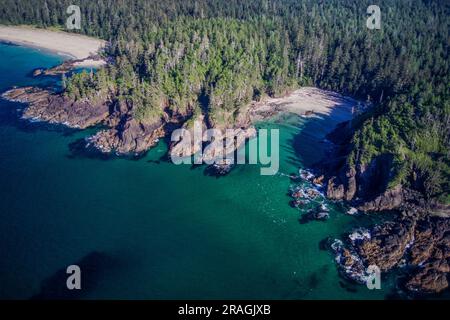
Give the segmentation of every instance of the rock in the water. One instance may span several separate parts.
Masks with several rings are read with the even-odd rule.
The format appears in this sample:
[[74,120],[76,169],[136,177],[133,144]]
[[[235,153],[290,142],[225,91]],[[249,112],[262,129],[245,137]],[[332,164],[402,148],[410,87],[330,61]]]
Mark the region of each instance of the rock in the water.
[[208,175],[213,176],[218,176],[216,177],[228,175],[234,167],[234,164],[230,163],[223,163],[221,164],[214,164],[210,165],[205,169],[205,173]]
[[43,74],[44,70],[42,68],[38,68],[34,70],[32,74],[33,74],[33,77],[37,77]]
[[321,186],[323,185],[324,177],[324,175],[321,175],[321,176],[314,178],[312,182],[313,182],[313,184]]
[[313,220],[324,221],[329,219],[329,213],[327,208],[322,204],[310,210],[305,214],[303,214],[300,220],[301,223],[306,223]]

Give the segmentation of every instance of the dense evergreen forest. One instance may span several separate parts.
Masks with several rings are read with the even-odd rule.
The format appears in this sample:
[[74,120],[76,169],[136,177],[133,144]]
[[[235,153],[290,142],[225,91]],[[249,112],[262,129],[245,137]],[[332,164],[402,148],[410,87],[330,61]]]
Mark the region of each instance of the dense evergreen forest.
[[64,26],[67,16],[65,10],[70,3],[79,5],[82,12],[81,33],[99,37],[111,41],[105,53],[114,58],[114,63],[94,74],[82,73],[67,80],[66,94],[75,99],[94,98],[100,92],[110,92],[118,99],[126,102],[140,121],[151,122],[167,108],[174,112],[193,115],[203,113],[216,125],[232,122],[251,100],[256,100],[266,95],[277,96],[303,85],[314,85],[373,102],[374,107],[354,122],[355,130],[347,163],[353,166],[365,164],[380,154],[390,154],[394,157],[390,184],[402,183],[422,192],[427,199],[436,198],[449,203],[450,175],[449,23],[450,3],[438,0],[380,0],[376,3],[381,9],[381,30],[371,30],[366,27],[368,1],[354,0],[124,0],[79,0],[75,3],[71,0],[3,0],[0,9],[0,24],[33,24],[41,27]]

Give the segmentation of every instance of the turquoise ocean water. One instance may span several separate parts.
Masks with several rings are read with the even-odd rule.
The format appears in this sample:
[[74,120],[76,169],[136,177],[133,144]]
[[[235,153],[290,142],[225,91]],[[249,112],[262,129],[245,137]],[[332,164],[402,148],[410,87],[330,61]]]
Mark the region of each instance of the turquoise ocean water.
[[[335,123],[322,119],[303,119],[293,116],[284,116],[259,126],[280,129],[281,154],[280,175],[261,176],[257,165],[238,166],[230,175],[218,179],[204,175],[202,167],[178,166],[160,160],[167,150],[163,141],[142,159],[100,159],[78,152],[77,142],[95,130],[76,131],[40,123],[30,123],[19,119],[21,105],[0,100],[0,298],[27,299],[57,285],[62,271],[70,264],[82,264],[82,287],[79,298],[160,299],[218,299],[222,298],[289,299],[382,299],[393,289],[388,279],[382,283],[383,290],[370,291],[364,286],[352,285],[339,277],[332,254],[319,248],[320,241],[329,236],[337,237],[368,219],[346,216],[339,209],[333,209],[327,222],[299,223],[300,211],[287,205],[290,199],[287,194],[291,182],[285,175],[321,158],[323,145],[318,142]],[[0,44],[0,92],[14,86],[52,84],[52,79],[33,79],[29,75],[34,68],[52,66],[62,61],[63,57],[30,48]]]

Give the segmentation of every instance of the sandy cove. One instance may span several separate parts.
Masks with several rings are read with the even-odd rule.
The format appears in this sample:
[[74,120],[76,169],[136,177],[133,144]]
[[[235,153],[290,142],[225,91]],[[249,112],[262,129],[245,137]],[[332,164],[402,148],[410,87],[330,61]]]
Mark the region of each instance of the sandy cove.
[[266,97],[261,101],[252,103],[251,111],[253,120],[262,120],[273,115],[280,113],[291,113],[306,117],[314,116],[327,117],[331,117],[338,122],[347,121],[367,107],[365,104],[350,97],[344,96],[338,93],[313,87],[302,87],[282,97],[276,98]]
[[106,63],[102,60],[87,59],[92,56],[96,56],[102,49],[106,45],[106,41],[82,35],[58,31],[40,29],[28,26],[8,26],[0,25],[0,41],[10,42],[21,45],[40,48],[61,54],[69,56],[73,59],[78,60],[83,60],[76,63],[75,66],[99,66]]

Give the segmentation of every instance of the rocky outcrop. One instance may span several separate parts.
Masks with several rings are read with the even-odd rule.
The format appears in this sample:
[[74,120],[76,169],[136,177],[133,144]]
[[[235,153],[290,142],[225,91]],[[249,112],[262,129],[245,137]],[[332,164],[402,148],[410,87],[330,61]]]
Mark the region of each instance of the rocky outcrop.
[[360,257],[356,255],[352,249],[347,248],[341,240],[337,239],[331,242],[330,247],[335,255],[335,260],[338,266],[339,273],[346,278],[361,284],[365,284],[368,278],[366,271],[366,267]]
[[114,128],[100,131],[93,136],[88,138],[88,146],[92,146],[104,153],[111,153],[113,152],[119,155],[135,154],[138,155],[146,151],[157,143],[160,138],[165,136],[164,126],[161,120],[155,122],[151,124],[146,124],[138,121],[132,118],[129,118],[123,123]]
[[358,206],[358,209],[362,211],[377,211],[390,210],[398,208],[402,205],[404,200],[402,186],[398,184],[396,187],[387,190],[381,194],[375,197],[375,199],[363,202],[362,204]]
[[[65,61],[63,63],[51,68],[46,69],[40,68],[34,70],[33,75],[35,77],[44,75],[47,76],[55,76],[65,74],[71,71],[75,68],[79,66],[88,66],[93,65],[97,66],[106,64],[107,63],[105,59],[98,55],[92,55],[84,59],[73,59]],[[107,58],[110,59],[112,58]]]
[[367,163],[360,160],[357,155],[350,160],[350,149],[353,132],[350,123],[343,123],[326,138],[334,144],[329,155],[318,167],[325,175],[327,197],[331,199],[349,201],[356,211],[371,212],[379,212],[387,210],[395,210],[401,218],[375,226],[369,230],[354,230],[344,242],[336,240],[332,247],[341,273],[346,277],[363,284],[369,275],[365,272],[369,266],[375,265],[385,272],[405,266],[406,281],[402,282],[401,286],[409,292],[438,293],[448,288],[449,273],[450,227],[450,207],[431,199],[426,199],[420,191],[420,182],[415,179],[406,187],[399,183],[391,187],[393,176],[393,156],[387,153],[376,156]]
[[388,188],[391,177],[391,172],[392,156],[388,154],[384,154],[373,159],[370,163],[363,165],[361,164],[357,166],[343,165],[342,168],[337,170],[337,174],[333,174],[333,171],[329,171],[326,192],[328,198],[334,200],[339,200],[352,201],[354,206],[363,211],[378,211],[398,209],[404,202],[404,192],[401,184]]
[[[212,172],[216,171],[218,175],[224,175],[220,173],[228,173],[232,166],[232,163],[224,163],[226,156],[233,155],[235,151],[244,145],[247,140],[256,136],[256,129],[250,123],[245,120],[243,122],[244,127],[234,128],[216,127],[208,128],[208,124],[213,125],[212,121],[208,121],[204,115],[199,115],[184,124],[179,132],[178,141],[174,142],[170,145],[170,153],[171,157],[180,157],[178,158],[188,157],[197,154],[200,160],[209,164],[216,164],[209,169]],[[237,122],[236,127],[241,122]],[[229,158],[234,159],[234,156]]]
[[223,131],[217,128],[217,134],[212,142],[207,145],[203,153],[203,160],[207,163],[218,162],[220,163],[222,159],[228,155],[233,154],[235,150],[240,148],[245,142],[247,140],[255,136],[256,136],[256,130],[253,126],[249,128],[245,129],[238,128],[236,129],[230,129]]
[[26,87],[9,90],[2,95],[5,99],[16,102],[27,103],[28,107],[24,111],[22,117],[25,119],[30,119],[55,123],[63,124],[69,127],[83,129],[99,123],[106,119],[109,115],[109,109],[107,101],[107,97],[99,97],[98,102],[94,103],[88,100],[83,100],[75,101],[63,95],[56,94],[48,90],[32,87]]
[[410,220],[406,220],[399,222],[388,222],[384,224],[376,226],[370,231],[370,238],[366,238],[361,241],[354,241],[353,244],[356,252],[367,265],[375,265],[379,267],[381,271],[387,271],[398,265],[404,255],[406,250],[411,244],[414,238],[414,234],[415,222]]
[[[91,100],[85,99],[75,101],[62,94],[57,94],[48,90],[32,87],[11,89],[2,95],[7,100],[29,104],[23,111],[23,118],[62,124],[70,127],[83,129],[101,123],[108,125],[110,129],[102,130],[87,139],[87,146],[93,147],[105,153],[114,152],[118,154],[138,154],[144,152],[156,143],[157,139],[165,135],[161,118],[150,124],[141,122],[131,117],[131,110],[126,104],[114,103],[110,101],[109,97],[100,95]],[[92,104],[92,100],[99,101]]]
[[[375,211],[391,210],[400,208],[406,201],[404,193],[406,192],[401,184],[390,186],[394,175],[393,168],[393,155],[388,153],[381,154],[372,158],[369,162],[362,161],[359,155],[351,155],[352,138],[354,133],[355,127],[351,125],[351,122],[344,122],[337,126],[337,128],[327,135],[327,140],[333,143],[328,155],[321,162],[317,164],[318,169],[325,175],[326,189],[326,194],[329,199],[351,201],[353,206],[364,212]],[[350,161],[350,155],[353,157]]]
[[307,211],[307,213],[303,214],[300,219],[300,223],[304,224],[310,221],[324,221],[328,220],[330,216],[329,214],[329,210],[325,204],[320,204],[322,205],[318,205],[314,208]]
[[[69,127],[82,129],[102,123],[109,127],[86,139],[86,145],[103,153],[114,153],[120,155],[134,154],[135,155],[142,154],[157,143],[159,139],[171,133],[176,123],[182,123],[186,133],[191,135],[193,128],[188,125],[199,121],[203,132],[201,136],[202,141],[198,144],[192,144],[187,148],[183,147],[183,143],[173,143],[170,147],[171,152],[178,155],[189,156],[199,151],[204,145],[208,143],[202,156],[203,161],[211,163],[232,153],[244,144],[246,140],[256,135],[256,130],[251,124],[249,115],[245,113],[238,116],[234,128],[215,128],[213,123],[203,115],[201,115],[189,122],[191,109],[185,114],[174,113],[161,107],[164,111],[160,117],[150,121],[141,121],[134,117],[133,106],[122,100],[114,99],[114,94],[99,92],[89,99],[74,100],[63,94],[59,94],[52,91],[34,87],[26,87],[9,90],[2,95],[7,100],[29,104],[22,113],[23,118],[65,125]],[[207,123],[223,135],[210,139],[206,135]],[[72,67],[73,61],[67,63],[54,68],[55,73]],[[228,171],[230,167],[225,163],[220,168],[220,172]]]
[[409,290],[429,293],[440,292],[449,287],[448,281],[450,272],[450,222],[448,219],[433,218],[422,221],[415,230],[415,240],[413,245],[411,246],[410,255],[411,264],[417,267],[416,271],[411,278],[407,281],[406,286]]
[[437,201],[430,201],[429,204],[429,210],[431,215],[444,218],[450,218],[450,204],[444,204],[440,203]]
[[436,266],[432,264],[427,264],[421,267],[422,268],[411,277],[406,284],[406,288],[411,291],[414,291],[426,293],[439,293],[448,288],[448,275],[449,271],[447,262],[446,264],[445,262],[444,267]]
[[184,123],[180,131],[180,136],[178,137],[178,141],[171,142],[170,149],[170,154],[171,156],[180,158],[189,157],[200,152],[202,149],[202,142],[204,138],[204,133],[207,129],[204,115],[198,115],[193,118],[189,121]]
[[232,163],[225,160],[221,163],[216,163],[208,166],[205,170],[205,174],[211,176],[219,177],[224,176],[230,173],[233,168],[234,168],[235,164]]
[[327,186],[327,198],[334,200],[344,200],[351,201],[355,195],[356,191],[356,170],[351,167],[347,167],[341,171],[339,175],[331,177],[328,181]]
[[441,218],[422,218],[417,220],[406,217],[385,223],[364,231],[355,230],[350,234],[345,244],[337,240],[332,248],[336,254],[336,260],[340,269],[346,277],[361,283],[366,279],[365,271],[369,265],[375,265],[385,272],[395,268],[408,267],[410,271],[403,286],[407,291],[425,293],[438,293],[448,288],[448,281],[450,274],[450,220]]

